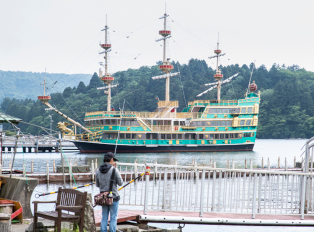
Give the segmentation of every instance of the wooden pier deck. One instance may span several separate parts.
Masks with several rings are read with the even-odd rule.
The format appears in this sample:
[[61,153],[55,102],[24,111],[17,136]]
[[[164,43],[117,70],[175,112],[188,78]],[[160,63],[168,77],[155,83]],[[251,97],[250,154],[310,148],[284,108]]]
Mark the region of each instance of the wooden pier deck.
[[[206,224],[210,225],[211,224],[215,225],[219,224],[240,225],[258,225],[281,226],[285,225],[298,226],[314,226],[314,215],[305,215],[304,220],[300,220],[300,215],[285,215],[263,214],[256,214],[255,219],[252,219],[252,214],[221,213],[204,213],[203,217],[199,217],[199,213],[197,212],[164,211],[148,211],[147,215],[143,215],[143,210],[119,210],[118,217],[118,223],[122,223],[128,221],[136,221],[142,223],[147,223],[151,222],[156,223],[165,223]],[[102,214],[101,210],[94,210],[96,226],[100,226]]]

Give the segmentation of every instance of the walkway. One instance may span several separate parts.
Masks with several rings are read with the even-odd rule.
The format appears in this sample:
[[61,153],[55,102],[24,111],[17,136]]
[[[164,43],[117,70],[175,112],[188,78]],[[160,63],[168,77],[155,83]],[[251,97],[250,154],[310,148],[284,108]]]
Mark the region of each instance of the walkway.
[[[199,217],[199,213],[195,212],[166,211],[148,211],[147,215],[143,215],[143,210],[120,210],[118,216],[118,223],[122,223],[128,221],[137,221],[141,223],[145,222],[147,223],[151,222],[168,223],[175,223],[198,224],[218,224],[241,225],[260,225],[281,226],[285,225],[304,226],[314,226],[314,215],[305,215],[304,220],[300,220],[300,215],[284,215],[262,214],[256,214],[256,218],[252,220],[252,214],[244,214],[222,213],[204,213],[203,217]],[[100,226],[101,218],[101,210],[95,210],[95,216],[96,226]]]

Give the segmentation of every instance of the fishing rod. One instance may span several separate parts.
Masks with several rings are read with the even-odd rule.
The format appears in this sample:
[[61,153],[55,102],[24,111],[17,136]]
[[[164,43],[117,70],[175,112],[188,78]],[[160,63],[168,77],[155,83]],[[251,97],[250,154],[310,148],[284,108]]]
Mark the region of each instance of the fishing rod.
[[[118,191],[122,190],[124,188],[135,181],[136,180],[140,179],[145,173],[144,171],[143,173],[142,173],[138,176],[130,181],[126,184],[118,189]],[[53,191],[55,192],[51,192],[39,194],[35,194],[35,198],[40,198],[38,197],[54,194],[59,192],[57,191]],[[96,182],[91,182],[93,183],[86,184],[84,185],[71,188],[72,189],[76,189],[90,186],[96,184]]]
[[[58,191],[53,191],[55,192],[51,192],[39,194],[35,194],[35,198],[39,198],[39,197],[48,195],[58,193]],[[72,189],[76,189],[85,187],[90,186],[95,184],[97,182],[91,182],[93,183],[86,184],[84,185],[71,188]]]

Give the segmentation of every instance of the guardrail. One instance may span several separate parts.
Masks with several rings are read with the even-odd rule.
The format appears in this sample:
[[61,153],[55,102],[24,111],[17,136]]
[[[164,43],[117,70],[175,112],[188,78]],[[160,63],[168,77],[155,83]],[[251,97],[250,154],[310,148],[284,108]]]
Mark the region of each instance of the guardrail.
[[292,171],[277,171],[245,169],[231,169],[196,166],[188,166],[153,164],[140,164],[118,163],[120,172],[125,173],[135,177],[150,167],[151,173],[137,183],[128,191],[126,190],[122,193],[123,199],[120,204],[127,205],[142,206],[145,214],[150,210],[190,211],[199,212],[200,216],[205,212],[251,213],[253,219],[258,214],[285,214],[300,215],[302,220],[305,214],[314,214],[314,193],[313,189],[314,183],[314,173],[307,173]]

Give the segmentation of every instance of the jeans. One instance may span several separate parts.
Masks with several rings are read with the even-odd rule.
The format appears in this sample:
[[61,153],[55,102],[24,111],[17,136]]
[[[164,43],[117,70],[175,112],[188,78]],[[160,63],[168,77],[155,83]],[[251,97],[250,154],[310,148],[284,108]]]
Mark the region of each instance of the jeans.
[[112,205],[108,206],[102,206],[102,213],[101,228],[101,232],[107,232],[107,228],[109,212],[110,212],[110,218],[109,231],[112,232],[116,232],[116,230],[118,211],[119,201],[114,201]]

